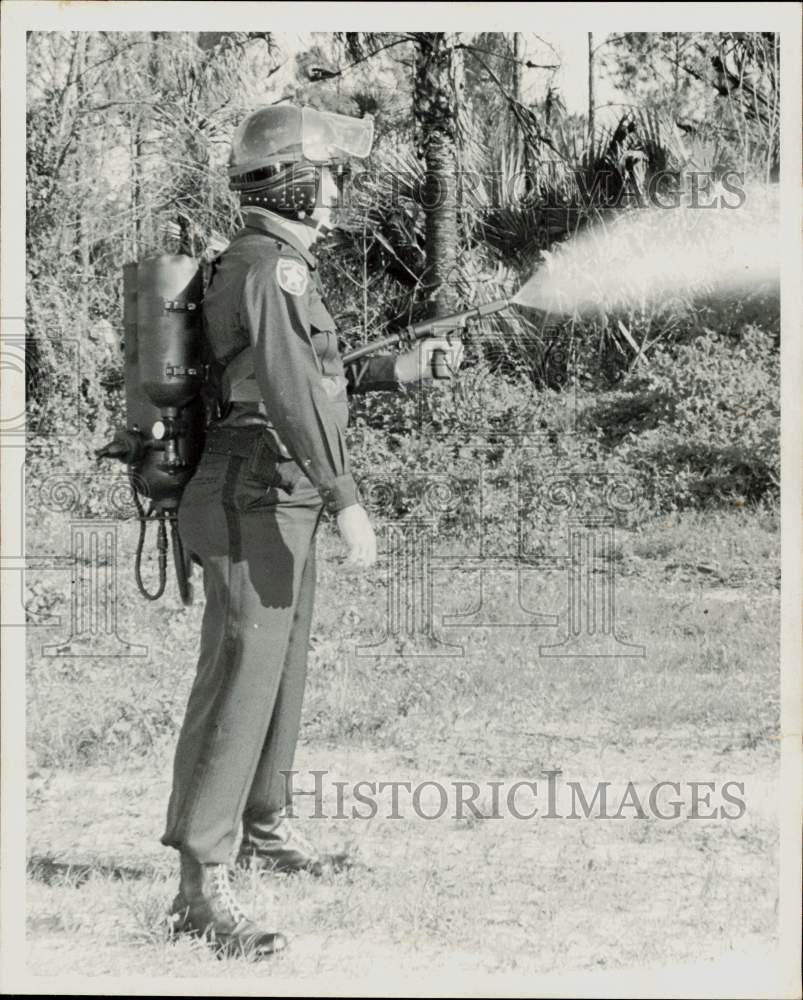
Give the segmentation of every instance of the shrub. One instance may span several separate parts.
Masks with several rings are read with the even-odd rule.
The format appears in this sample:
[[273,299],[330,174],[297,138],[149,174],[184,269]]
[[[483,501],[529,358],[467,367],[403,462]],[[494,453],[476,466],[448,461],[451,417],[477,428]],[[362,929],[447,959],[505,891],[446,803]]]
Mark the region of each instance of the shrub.
[[780,477],[780,447],[779,362],[774,335],[752,326],[746,328],[738,341],[710,331],[692,342],[654,353],[651,368],[632,379],[624,391],[587,412],[586,421],[617,460],[632,468],[643,480],[652,482],[653,494],[661,507],[704,506],[724,502],[743,503],[777,495]]

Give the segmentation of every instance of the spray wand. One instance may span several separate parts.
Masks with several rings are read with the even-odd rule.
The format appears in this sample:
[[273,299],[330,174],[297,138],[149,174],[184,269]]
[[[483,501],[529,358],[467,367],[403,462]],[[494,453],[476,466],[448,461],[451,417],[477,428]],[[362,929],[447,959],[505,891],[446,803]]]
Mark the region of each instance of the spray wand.
[[[501,298],[455,314],[427,319],[407,326],[385,337],[370,342],[343,355],[343,363],[348,365],[378,351],[400,345],[409,347],[419,340],[438,336],[438,335],[464,329],[469,322],[499,312],[513,303],[513,299]],[[435,351],[433,355],[433,373],[439,377],[439,367],[445,369],[444,351]],[[448,372],[444,370],[443,374],[448,376]]]

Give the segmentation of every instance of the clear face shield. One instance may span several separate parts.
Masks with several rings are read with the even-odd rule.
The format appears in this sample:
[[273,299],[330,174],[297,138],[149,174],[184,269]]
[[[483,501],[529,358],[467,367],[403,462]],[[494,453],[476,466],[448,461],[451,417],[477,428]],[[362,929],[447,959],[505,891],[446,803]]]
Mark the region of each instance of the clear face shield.
[[330,229],[333,220],[341,215],[349,200],[348,190],[353,168],[353,161],[365,159],[369,154],[373,143],[374,124],[371,116],[360,119],[329,112],[322,112],[306,107],[302,109],[302,160],[315,164],[328,167],[329,180],[325,179],[321,187],[330,189],[328,198],[325,190],[318,193],[324,205],[328,204],[332,213],[324,230]]
[[302,110],[302,155],[305,160],[317,164],[336,164],[353,159],[364,159],[369,155],[373,140],[374,123],[371,116],[360,119],[328,112],[321,112],[305,106]]

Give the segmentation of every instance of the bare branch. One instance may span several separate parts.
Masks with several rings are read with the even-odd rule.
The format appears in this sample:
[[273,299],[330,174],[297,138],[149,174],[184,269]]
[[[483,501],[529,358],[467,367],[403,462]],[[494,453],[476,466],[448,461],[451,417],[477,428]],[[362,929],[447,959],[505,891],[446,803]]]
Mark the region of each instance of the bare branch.
[[555,70],[560,68],[561,64],[539,64],[535,63],[530,60],[518,59],[514,56],[503,53],[498,53],[486,50],[468,43],[457,43],[452,47],[455,49],[461,49],[475,53],[480,53],[494,58],[503,59],[510,62],[514,62],[526,68],[537,69],[546,69]]
[[314,67],[313,70],[318,70],[321,75],[311,76],[308,77],[311,82],[319,82],[323,80],[330,80],[341,76],[347,71],[369,60],[380,53],[410,42],[413,38],[410,36],[404,36],[374,49],[341,68],[337,70],[322,69],[321,67]]

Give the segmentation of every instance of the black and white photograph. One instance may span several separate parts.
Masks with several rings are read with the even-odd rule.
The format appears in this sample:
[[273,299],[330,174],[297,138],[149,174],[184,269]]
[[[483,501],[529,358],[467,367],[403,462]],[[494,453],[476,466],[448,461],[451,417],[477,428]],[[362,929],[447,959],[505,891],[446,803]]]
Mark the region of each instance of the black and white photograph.
[[433,4],[43,3],[7,0],[2,9],[2,211],[0,467],[2,474],[2,992],[51,995],[484,996],[800,998],[801,679],[800,6],[788,4]]

